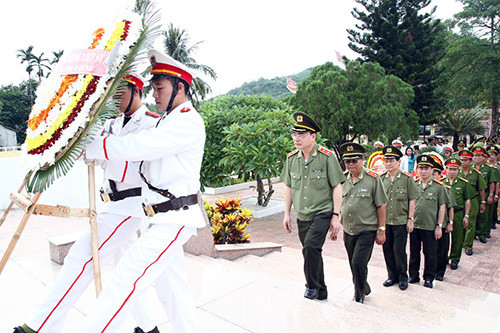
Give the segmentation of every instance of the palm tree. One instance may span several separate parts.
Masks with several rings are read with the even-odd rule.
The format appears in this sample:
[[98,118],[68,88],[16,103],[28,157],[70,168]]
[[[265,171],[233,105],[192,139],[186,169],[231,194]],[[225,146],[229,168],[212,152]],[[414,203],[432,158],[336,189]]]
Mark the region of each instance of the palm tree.
[[58,51],[53,51],[53,58],[54,59],[50,60],[50,65],[53,65],[55,63],[59,62],[59,61],[62,56],[64,52],[64,50],[60,50]]
[[444,136],[453,136],[453,145],[455,151],[456,149],[456,145],[460,137],[464,137],[468,136],[473,137],[476,135],[483,135],[485,131],[485,128],[481,122],[485,115],[485,111],[479,107],[474,109],[462,109],[454,111],[448,111],[444,113],[439,123]]
[[[32,62],[37,69],[37,75],[40,83],[43,77],[47,76],[50,72],[51,68],[49,65],[50,65],[50,60],[47,58],[43,58],[44,52],[42,52],[39,56],[33,55]],[[47,72],[45,75],[45,70],[47,70]]]
[[[193,69],[198,72],[203,73],[215,80],[217,76],[214,70],[209,66],[198,63],[192,56],[203,41],[197,42],[190,46],[189,43],[190,38],[186,31],[186,30],[175,27],[170,23],[167,29],[163,31],[165,52],[178,61],[182,63],[189,68]],[[208,83],[198,77],[193,79],[191,86],[191,94],[193,103],[197,108],[201,102],[212,91]],[[149,89],[145,89],[145,93],[149,93]]]
[[21,58],[21,64],[23,64],[27,61],[26,73],[27,71],[29,77],[28,81],[28,85],[30,98],[30,106],[33,105],[33,99],[31,85],[31,74],[34,68],[33,61],[34,54],[32,53],[34,47],[31,45],[25,50],[21,49],[17,50],[17,58]]

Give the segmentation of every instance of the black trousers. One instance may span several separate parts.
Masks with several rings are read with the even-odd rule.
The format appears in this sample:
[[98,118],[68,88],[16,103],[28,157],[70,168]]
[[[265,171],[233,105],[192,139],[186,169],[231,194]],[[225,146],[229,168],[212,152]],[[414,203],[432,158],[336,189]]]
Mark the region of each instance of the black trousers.
[[[448,262],[448,256],[450,245],[450,234],[445,232],[447,228],[442,228],[442,236],[437,242],[437,257],[436,272],[436,276],[444,277]],[[462,226],[457,226],[460,227]]]
[[408,269],[406,248],[408,235],[406,228],[406,225],[386,225],[386,240],[383,246],[383,251],[388,273],[388,278],[397,281],[408,281],[407,269]]
[[376,231],[367,231],[353,236],[344,232],[344,242],[353,278],[353,281],[355,289],[355,298],[359,298],[363,297],[371,292],[370,286],[367,281],[368,269],[368,263],[371,257],[376,237]]
[[414,229],[410,236],[410,250],[409,273],[410,277],[418,278],[419,274],[421,257],[421,252],[422,246],[425,259],[424,272],[423,276],[425,280],[434,280],[436,274],[437,256],[437,241],[434,235],[434,231],[423,230],[419,229]]
[[331,212],[316,214],[311,221],[305,221],[297,220],[299,238],[303,247],[302,251],[304,259],[304,272],[306,280],[306,287],[311,288],[316,288],[322,291],[326,291],[327,287],[324,281],[324,272],[322,254],[322,250],[330,225],[332,214]]

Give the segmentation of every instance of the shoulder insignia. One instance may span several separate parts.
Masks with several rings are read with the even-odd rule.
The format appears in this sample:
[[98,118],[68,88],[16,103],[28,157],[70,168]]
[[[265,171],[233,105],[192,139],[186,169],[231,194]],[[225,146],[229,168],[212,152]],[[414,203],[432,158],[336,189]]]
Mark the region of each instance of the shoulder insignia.
[[187,112],[188,112],[192,109],[189,109],[191,108],[185,107],[179,111],[182,113]]
[[118,114],[115,114],[109,117],[108,119],[115,119],[124,115],[121,113]]
[[483,173],[481,171],[477,169],[472,169],[474,170],[479,174],[481,175]]
[[451,189],[452,187],[449,185],[443,183],[443,184],[447,189]]
[[402,171],[403,174],[411,178],[413,178],[411,174],[405,171]]
[[468,179],[461,177],[458,178],[467,183],[470,181]]
[[151,111],[146,111],[145,114],[152,117],[156,118],[160,118],[161,116],[161,115],[155,112]]
[[494,169],[496,169],[498,168],[494,165],[487,163],[488,166]]
[[330,156],[334,153],[333,152],[323,147],[319,147],[318,150],[320,152],[328,156]]
[[435,182],[439,184],[444,185],[444,183],[442,181],[434,179]]
[[376,173],[370,170],[367,170],[366,173],[371,176],[375,178],[379,177],[380,176]]
[[297,149],[287,154],[287,158],[292,156],[296,154],[296,152],[297,154],[299,150]]
[[342,172],[344,173],[343,174],[347,176],[348,172],[350,171],[346,170]]
[[414,178],[414,181],[416,182],[421,179],[417,176],[417,177]]

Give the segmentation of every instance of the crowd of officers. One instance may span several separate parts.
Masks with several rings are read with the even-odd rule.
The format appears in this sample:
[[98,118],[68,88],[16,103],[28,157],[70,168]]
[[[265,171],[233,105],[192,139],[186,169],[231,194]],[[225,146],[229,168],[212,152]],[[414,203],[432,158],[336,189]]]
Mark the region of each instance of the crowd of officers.
[[[354,290],[354,301],[362,303],[371,290],[367,281],[368,265],[375,243],[382,245],[388,276],[383,285],[387,287],[398,285],[401,290],[406,290],[409,284],[418,284],[420,280],[421,252],[424,256],[423,287],[433,288],[434,280],[443,281],[448,264],[453,271],[458,268],[463,250],[467,256],[472,256],[474,239],[486,244],[492,229],[496,229],[500,181],[499,165],[500,153],[498,147],[492,142],[478,141],[467,149],[463,139],[458,144],[458,150],[445,160],[436,154],[420,154],[416,159],[416,177],[400,169],[402,153],[399,146],[389,145],[382,147],[387,172],[380,175],[367,169],[364,165],[366,151],[362,145],[349,142],[339,147],[340,155],[346,169],[343,173],[335,153],[316,144],[316,137],[321,128],[304,112],[295,112],[292,136],[296,149],[288,155],[281,177],[285,185],[285,202],[284,227],[287,232],[292,232],[290,213],[292,205],[296,211],[299,237],[303,247],[304,267],[306,285],[305,298],[325,300],[328,296],[323,270],[322,249],[329,231],[331,240],[336,240],[339,232],[343,229],[343,238],[353,278]],[[410,254],[408,258],[407,249],[408,234]]]

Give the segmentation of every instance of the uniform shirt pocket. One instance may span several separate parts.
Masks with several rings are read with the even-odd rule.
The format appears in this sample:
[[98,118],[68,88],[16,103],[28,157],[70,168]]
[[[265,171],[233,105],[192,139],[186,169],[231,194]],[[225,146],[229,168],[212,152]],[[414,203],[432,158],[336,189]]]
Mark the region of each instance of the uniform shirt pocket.
[[395,190],[395,199],[398,201],[407,201],[408,198],[407,193],[407,188],[404,186],[397,186]]
[[301,175],[298,173],[292,173],[290,174],[291,178],[291,188],[294,189],[298,189],[300,186],[301,179]]
[[314,172],[311,174],[311,178],[310,181],[313,188],[319,190],[324,188],[326,183],[327,183],[326,173],[324,172]]

